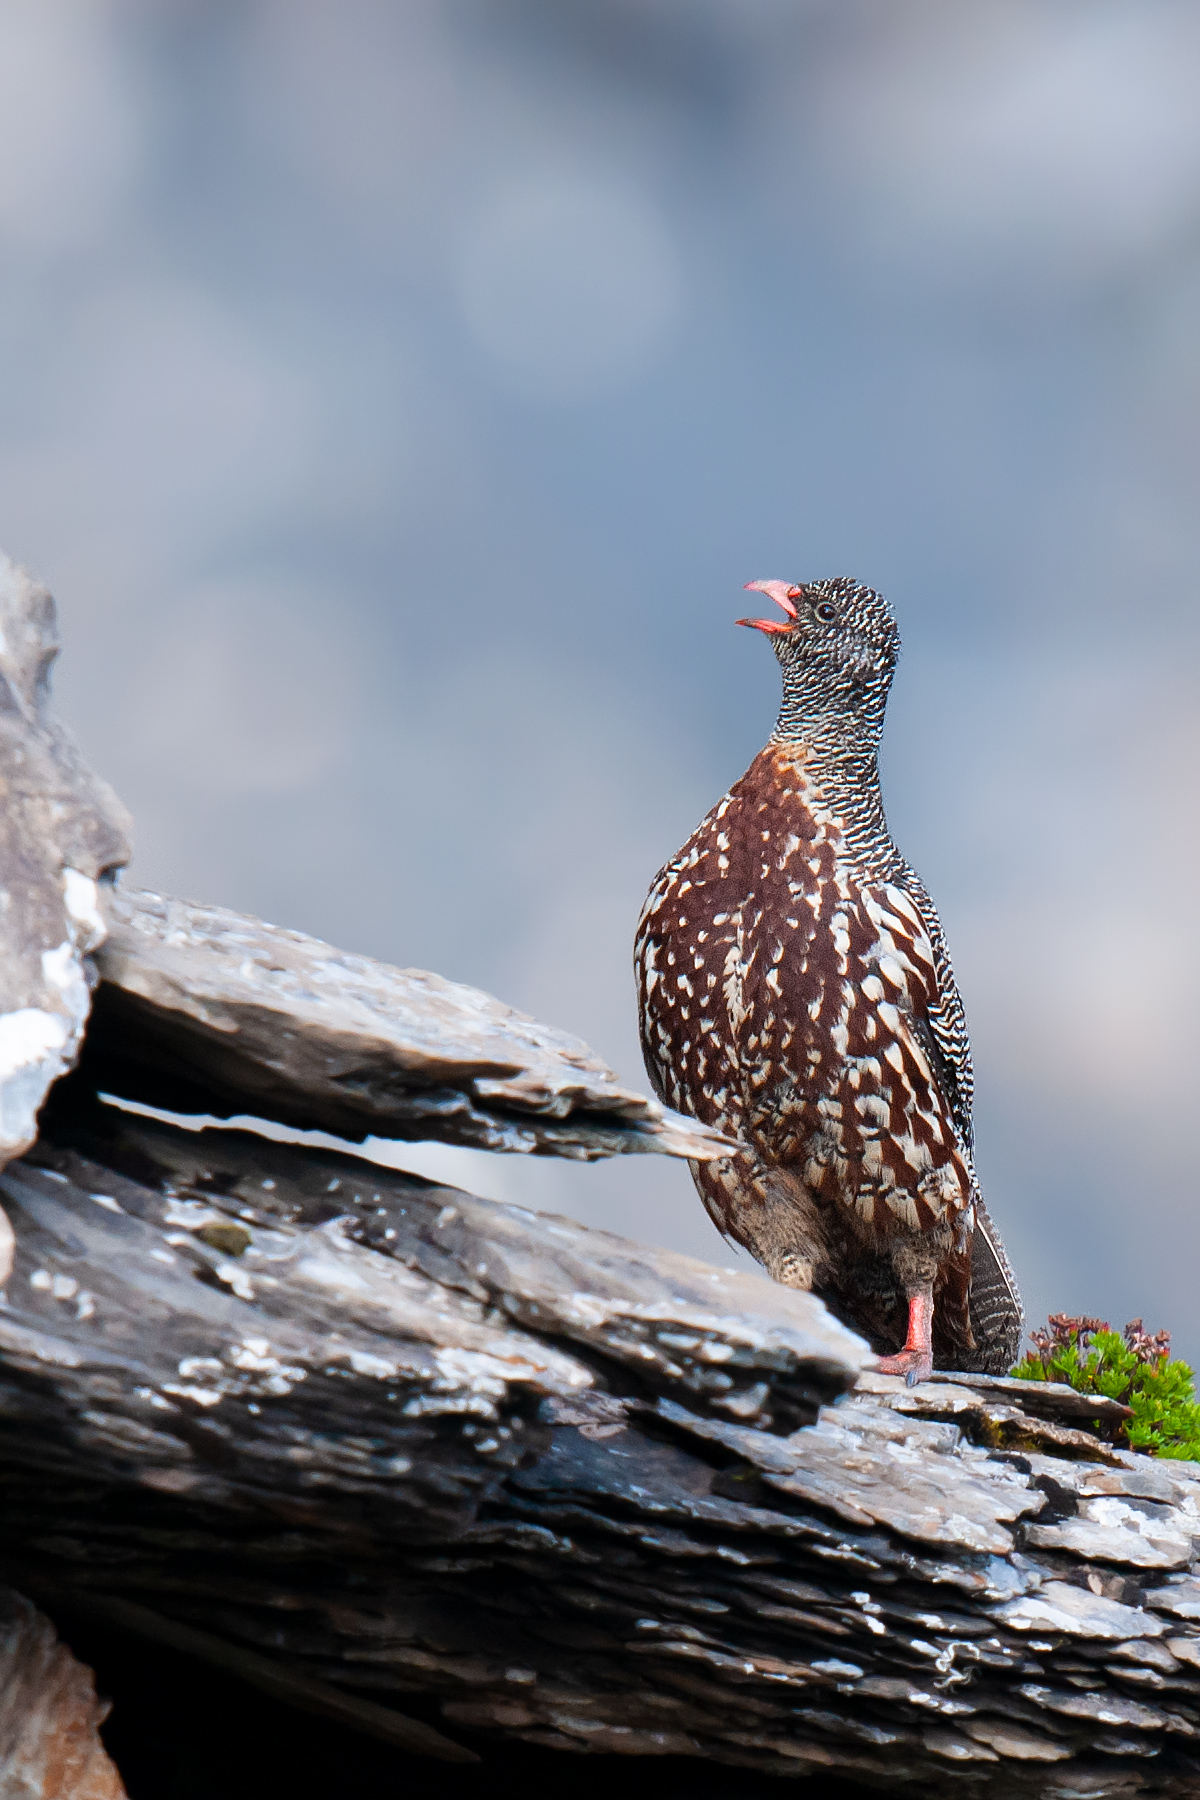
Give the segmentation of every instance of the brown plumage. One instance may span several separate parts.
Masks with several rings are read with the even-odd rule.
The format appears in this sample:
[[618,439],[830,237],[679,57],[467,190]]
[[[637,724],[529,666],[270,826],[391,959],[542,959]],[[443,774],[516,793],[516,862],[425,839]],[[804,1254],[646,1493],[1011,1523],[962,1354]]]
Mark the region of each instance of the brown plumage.
[[964,1017],[935,907],[887,832],[875,758],[900,640],[883,596],[843,579],[796,586],[775,582],[751,583],[782,605],[784,621],[744,620],[770,635],[783,670],[783,704],[772,740],[655,879],[642,914],[635,951],[644,1055],[651,1080],[662,1099],[739,1140],[737,1155],[692,1169],[703,1202],[721,1231],[746,1247],[781,1283],[814,1290],[887,1356],[881,1367],[920,1380],[933,1366],[1005,1369],[1017,1356],[1023,1319],[1016,1285],[982,1202],[972,1158],[972,1070]]

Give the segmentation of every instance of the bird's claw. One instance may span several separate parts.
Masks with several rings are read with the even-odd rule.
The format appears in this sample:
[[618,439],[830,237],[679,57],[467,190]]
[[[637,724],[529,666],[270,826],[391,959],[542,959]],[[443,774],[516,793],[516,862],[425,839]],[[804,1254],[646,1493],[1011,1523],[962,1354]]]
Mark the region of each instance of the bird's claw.
[[880,1358],[876,1364],[876,1371],[883,1374],[904,1376],[907,1386],[912,1387],[929,1378],[933,1372],[932,1354],[927,1350],[907,1348],[894,1355]]

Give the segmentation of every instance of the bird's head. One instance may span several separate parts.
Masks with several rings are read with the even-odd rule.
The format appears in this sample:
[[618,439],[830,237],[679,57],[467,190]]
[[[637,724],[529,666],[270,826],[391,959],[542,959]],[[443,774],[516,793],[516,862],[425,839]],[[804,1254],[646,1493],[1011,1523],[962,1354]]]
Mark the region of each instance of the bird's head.
[[844,576],[796,584],[778,580],[763,580],[746,583],[747,590],[762,592],[779,606],[784,616],[779,619],[742,618],[738,623],[760,630],[769,637],[783,672],[784,704],[778,735],[809,735],[817,729],[823,737],[840,725],[853,733],[855,723],[877,737],[899,652],[899,632],[889,605],[881,594]]

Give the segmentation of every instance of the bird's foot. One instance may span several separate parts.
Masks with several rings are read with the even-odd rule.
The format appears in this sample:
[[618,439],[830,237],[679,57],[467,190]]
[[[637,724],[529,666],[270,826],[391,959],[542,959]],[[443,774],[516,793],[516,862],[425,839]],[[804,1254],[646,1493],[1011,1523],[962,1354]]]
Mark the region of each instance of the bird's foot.
[[908,1326],[905,1344],[899,1353],[878,1359],[876,1372],[904,1376],[909,1387],[930,1377],[933,1371],[932,1338],[933,1299],[930,1290],[920,1290],[908,1297]]
[[896,1354],[880,1358],[876,1364],[876,1372],[891,1375],[903,1375],[909,1388],[930,1377],[933,1372],[933,1362],[931,1350],[924,1348],[906,1348]]

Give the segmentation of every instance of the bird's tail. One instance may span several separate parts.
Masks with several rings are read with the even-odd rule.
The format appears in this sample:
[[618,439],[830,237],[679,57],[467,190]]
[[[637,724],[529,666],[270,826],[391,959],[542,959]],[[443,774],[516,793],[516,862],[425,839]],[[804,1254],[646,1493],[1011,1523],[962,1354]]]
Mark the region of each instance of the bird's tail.
[[998,1232],[979,1194],[975,1198],[976,1223],[972,1243],[972,1271],[970,1317],[977,1348],[971,1358],[971,1366],[980,1373],[1006,1374],[1019,1358],[1024,1325],[1024,1312],[1018,1285]]

